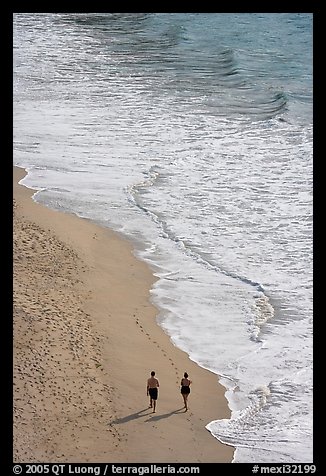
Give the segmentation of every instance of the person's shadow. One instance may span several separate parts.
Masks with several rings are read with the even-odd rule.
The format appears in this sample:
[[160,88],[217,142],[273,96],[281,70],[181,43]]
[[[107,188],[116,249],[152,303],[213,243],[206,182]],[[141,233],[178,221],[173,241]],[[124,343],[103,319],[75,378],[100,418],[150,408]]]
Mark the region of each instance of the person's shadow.
[[126,423],[129,421],[133,420],[149,415],[152,411],[150,407],[146,407],[146,408],[141,410],[137,412],[126,416],[121,418],[117,418],[116,420],[110,422],[110,424],[119,424]]
[[143,421],[148,422],[159,421],[160,419],[167,418],[173,415],[174,414],[183,413],[184,411],[184,407],[178,409],[165,414],[153,414],[152,410],[150,407],[146,407],[146,408],[134,413],[121,418],[118,418],[110,422],[110,424],[121,424],[143,417],[149,416],[151,417]]
[[155,414],[151,413],[149,418],[145,420],[145,422],[149,422],[158,421],[162,419],[167,418],[173,415],[173,414],[177,414],[184,413],[184,407],[175,410],[168,413],[162,414]]

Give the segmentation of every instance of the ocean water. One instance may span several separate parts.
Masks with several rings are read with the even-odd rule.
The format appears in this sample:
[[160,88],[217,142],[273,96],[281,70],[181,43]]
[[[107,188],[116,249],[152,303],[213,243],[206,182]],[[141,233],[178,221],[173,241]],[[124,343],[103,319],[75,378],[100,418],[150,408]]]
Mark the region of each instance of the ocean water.
[[13,15],[14,164],[26,168],[29,173],[22,183],[37,190],[34,199],[54,209],[72,212],[118,231],[134,241],[136,255],[148,263],[158,279],[151,291],[152,300],[159,310],[157,320],[174,344],[187,352],[192,360],[215,373],[225,387],[232,418],[207,422],[207,429],[216,438],[235,447],[234,463],[251,462],[313,462],[313,325],[312,236],[313,218],[312,31],[313,15],[308,13],[121,13],[17,13]]

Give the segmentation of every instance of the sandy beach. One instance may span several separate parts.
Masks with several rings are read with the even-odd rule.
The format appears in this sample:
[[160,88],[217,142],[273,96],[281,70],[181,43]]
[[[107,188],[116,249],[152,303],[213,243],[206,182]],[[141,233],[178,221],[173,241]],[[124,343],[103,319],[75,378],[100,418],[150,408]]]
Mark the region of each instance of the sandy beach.
[[[231,463],[234,449],[222,444],[205,429],[205,425],[215,419],[229,418],[230,413],[224,393],[225,389],[218,382],[218,377],[191,361],[186,354],[174,346],[170,339],[156,323],[157,309],[150,303],[150,290],[155,279],[149,267],[134,256],[132,244],[114,232],[72,215],[54,211],[32,201],[34,191],[17,184],[27,172],[14,166],[13,180],[14,200],[13,320],[14,328],[13,356],[14,360],[14,425],[13,430],[14,462],[73,463],[91,462],[162,463]],[[156,413],[152,413],[146,393],[146,380],[154,369],[160,384]],[[186,370],[192,382],[188,413],[184,411],[179,382]]]

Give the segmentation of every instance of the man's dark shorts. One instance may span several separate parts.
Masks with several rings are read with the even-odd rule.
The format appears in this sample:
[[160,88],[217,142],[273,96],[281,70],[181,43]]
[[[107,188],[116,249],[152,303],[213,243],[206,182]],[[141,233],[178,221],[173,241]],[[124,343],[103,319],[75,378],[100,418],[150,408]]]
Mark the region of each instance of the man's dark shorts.
[[150,397],[154,400],[157,400],[158,394],[158,389],[156,388],[149,388],[149,393]]

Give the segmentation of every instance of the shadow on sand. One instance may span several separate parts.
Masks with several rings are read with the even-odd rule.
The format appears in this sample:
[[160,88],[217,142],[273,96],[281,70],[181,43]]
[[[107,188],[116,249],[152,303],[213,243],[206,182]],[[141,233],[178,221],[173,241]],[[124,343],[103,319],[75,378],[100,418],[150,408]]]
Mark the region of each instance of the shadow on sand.
[[184,413],[185,411],[184,407],[175,410],[168,413],[163,414],[159,414],[155,413],[156,414],[151,413],[149,418],[144,421],[146,422],[153,422],[158,421],[162,419],[167,418],[173,415],[173,414],[177,414]]
[[178,409],[170,412],[169,413],[161,414],[153,413],[151,407],[147,407],[139,411],[118,419],[111,421],[110,424],[121,424],[143,417],[149,416],[149,418],[143,421],[145,422],[149,422],[158,421],[164,418],[167,418],[173,415],[173,414],[184,413],[184,407]]

